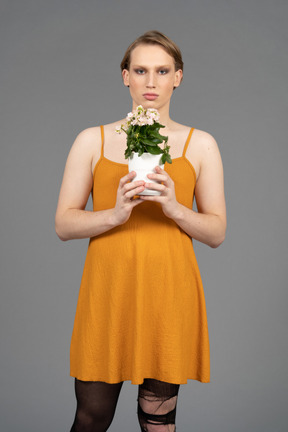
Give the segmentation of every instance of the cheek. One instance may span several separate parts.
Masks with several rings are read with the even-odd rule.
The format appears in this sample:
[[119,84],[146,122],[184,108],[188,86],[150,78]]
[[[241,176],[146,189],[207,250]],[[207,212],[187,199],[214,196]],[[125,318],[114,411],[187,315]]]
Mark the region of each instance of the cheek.
[[165,82],[164,86],[167,92],[172,92],[174,87],[174,80],[170,80],[172,79],[168,80],[166,81],[168,82]]
[[130,79],[130,89],[132,88],[136,89],[141,87],[142,86],[143,86],[142,80],[138,78],[139,79],[136,79],[132,77]]

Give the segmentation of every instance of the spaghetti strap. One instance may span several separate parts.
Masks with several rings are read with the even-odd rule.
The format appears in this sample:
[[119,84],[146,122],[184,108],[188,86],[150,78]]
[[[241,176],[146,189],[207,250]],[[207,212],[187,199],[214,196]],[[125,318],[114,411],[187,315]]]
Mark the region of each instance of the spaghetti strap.
[[101,133],[101,158],[103,158],[104,154],[104,126],[102,125],[100,125]]
[[194,129],[193,126],[190,130],[189,134],[186,141],[183,151],[182,157],[185,157],[188,146],[192,135],[192,133]]

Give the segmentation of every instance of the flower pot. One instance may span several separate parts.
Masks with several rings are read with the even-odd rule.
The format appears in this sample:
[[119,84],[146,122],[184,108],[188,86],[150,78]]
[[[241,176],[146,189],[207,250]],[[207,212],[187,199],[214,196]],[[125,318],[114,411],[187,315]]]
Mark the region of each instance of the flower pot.
[[[156,183],[156,181],[151,179],[147,178],[147,174],[155,173],[154,169],[156,166],[160,166],[160,168],[164,169],[164,165],[159,163],[162,155],[163,154],[157,155],[153,155],[149,153],[143,153],[139,158],[138,153],[132,153],[132,156],[128,160],[129,172],[134,171],[136,172],[136,176],[132,181],[144,180],[145,182]],[[158,191],[146,189],[138,195],[159,195],[162,194]]]

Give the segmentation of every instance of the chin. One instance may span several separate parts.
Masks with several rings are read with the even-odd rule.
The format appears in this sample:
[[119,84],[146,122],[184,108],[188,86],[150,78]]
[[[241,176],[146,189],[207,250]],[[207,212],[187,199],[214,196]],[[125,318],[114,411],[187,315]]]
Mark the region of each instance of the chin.
[[154,102],[157,102],[155,101],[144,101],[146,102],[142,102],[141,105],[145,108],[155,108],[157,109],[158,104]]
[[146,100],[146,99],[141,103],[143,107],[148,108],[152,108],[152,107],[156,109],[159,109],[157,108],[163,105],[158,101],[160,100],[152,100],[154,101]]

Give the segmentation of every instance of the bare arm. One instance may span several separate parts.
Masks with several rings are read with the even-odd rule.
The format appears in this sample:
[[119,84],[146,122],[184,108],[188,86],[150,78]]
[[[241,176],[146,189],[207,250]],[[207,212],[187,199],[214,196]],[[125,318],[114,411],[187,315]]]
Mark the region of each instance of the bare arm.
[[93,237],[103,233],[125,222],[129,219],[132,209],[142,201],[140,200],[129,201],[137,192],[141,192],[144,189],[143,182],[131,182],[136,173],[131,173],[121,179],[119,185],[115,207],[113,208],[97,212],[85,210],[86,205],[93,186],[92,166],[93,156],[100,157],[101,141],[99,128],[89,128],[79,133],[74,142],[67,159],[55,217],[55,230],[60,239],[64,241],[72,239]]
[[200,173],[196,184],[195,195],[198,211],[198,213],[180,204],[176,199],[173,182],[166,172],[157,167],[157,174],[149,175],[149,178],[163,182],[163,184],[147,184],[144,186],[162,191],[161,196],[149,197],[142,198],[146,200],[161,202],[163,211],[167,217],[171,218],[191,237],[214,248],[217,247],[224,241],[226,229],[226,209],[224,193],[224,183],[223,168],[220,153],[215,139],[209,134],[205,133],[202,139],[201,146]]

